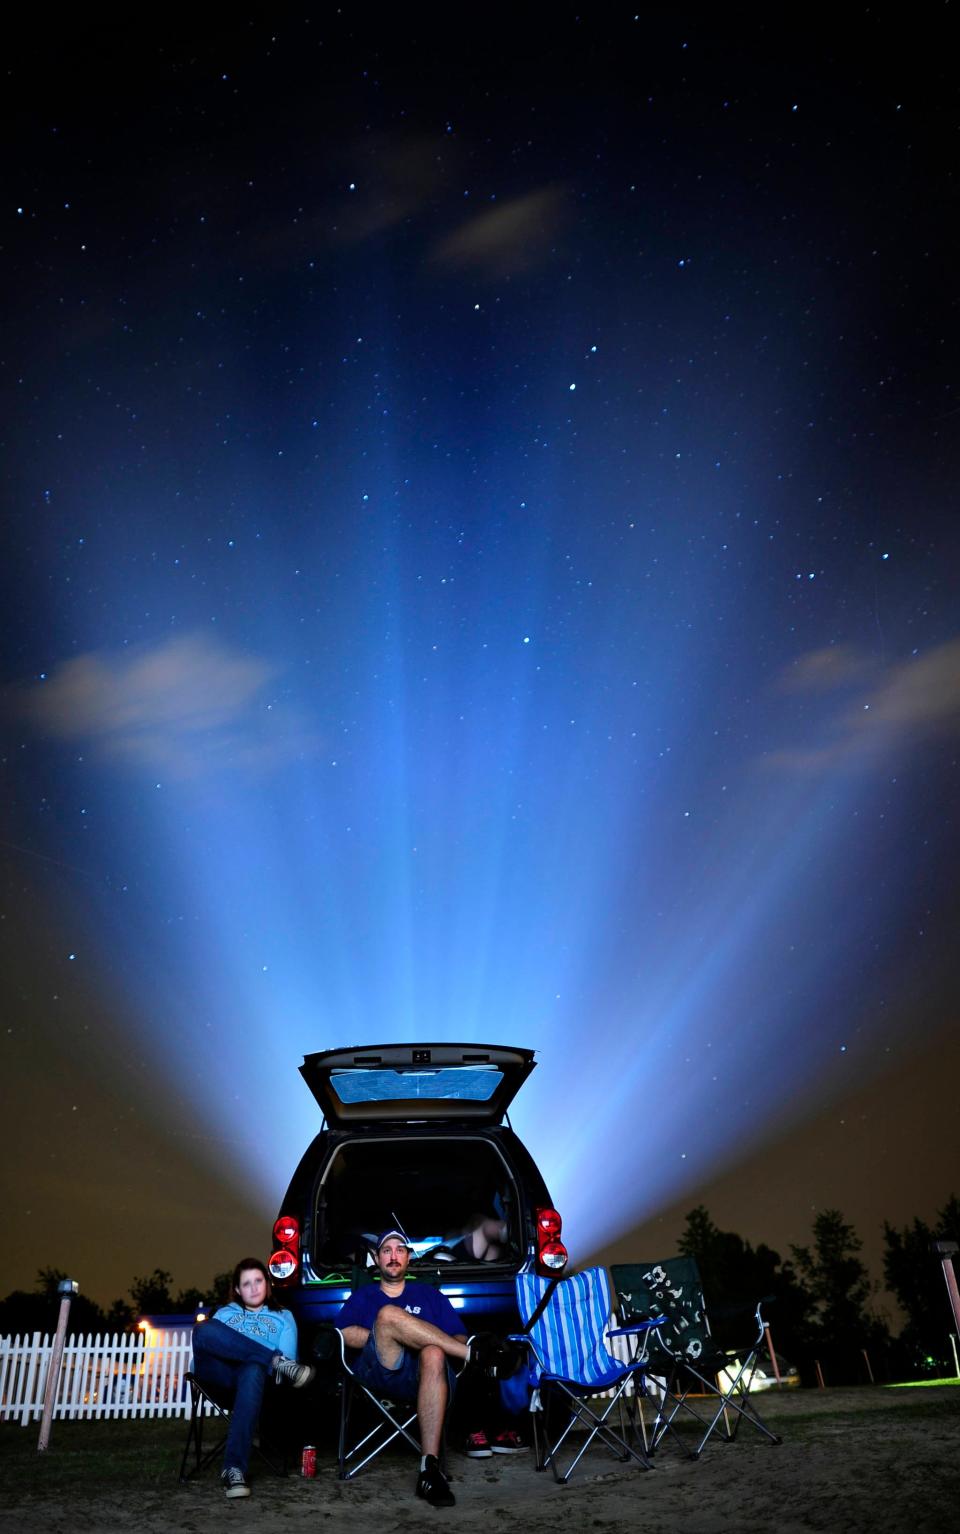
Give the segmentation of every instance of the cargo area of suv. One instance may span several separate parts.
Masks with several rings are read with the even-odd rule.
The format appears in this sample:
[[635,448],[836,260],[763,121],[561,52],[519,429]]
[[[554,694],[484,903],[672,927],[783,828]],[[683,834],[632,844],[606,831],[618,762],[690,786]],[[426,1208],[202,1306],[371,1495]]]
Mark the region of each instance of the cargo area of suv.
[[466,1260],[457,1248],[461,1235],[479,1219],[496,1215],[506,1226],[505,1260],[511,1254],[515,1270],[523,1236],[517,1225],[517,1195],[512,1171],[495,1145],[478,1136],[459,1136],[435,1131],[431,1134],[371,1135],[361,1140],[352,1138],[332,1147],[329,1162],[320,1181],[315,1215],[314,1266],[342,1267],[346,1264],[363,1264],[376,1234],[395,1225],[408,1235],[417,1256],[453,1262]]
[[[463,1314],[467,1330],[515,1325],[514,1278],[519,1271],[557,1272],[566,1264],[566,1253],[560,1241],[560,1221],[540,1171],[507,1120],[507,1107],[535,1066],[533,1051],[498,1045],[393,1044],[326,1051],[306,1056],[300,1071],[322,1111],[324,1123],[293,1175],[276,1222],[270,1270],[282,1302],[290,1307],[307,1337],[320,1323],[332,1321],[356,1279],[356,1269],[371,1266],[376,1234],[395,1226],[405,1231],[415,1253],[410,1275],[438,1284]],[[495,1221],[501,1233],[492,1261],[480,1261],[462,1244],[465,1234],[483,1220]]]

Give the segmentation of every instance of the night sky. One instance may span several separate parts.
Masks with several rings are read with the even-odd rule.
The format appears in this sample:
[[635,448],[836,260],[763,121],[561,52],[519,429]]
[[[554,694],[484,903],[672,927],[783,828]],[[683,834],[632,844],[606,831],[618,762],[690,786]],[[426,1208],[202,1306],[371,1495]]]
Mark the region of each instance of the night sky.
[[103,1302],[158,1265],[200,1286],[247,1250],[267,1252],[270,1221],[319,1114],[296,1070],[305,1051],[395,1039],[509,1042],[538,1049],[540,1063],[512,1113],[560,1208],[571,1255],[664,1256],[694,1203],[755,1242],[806,1242],[816,1210],[838,1206],[858,1226],[878,1278],[881,1222],[931,1217],[960,1183],[957,1095],[957,750],[960,733],[960,378],[957,323],[956,74],[948,5],[843,9],[828,23],[805,10],[607,7],[582,19],[568,6],[476,9],[275,8],[269,19],[29,27],[8,44],[3,206],[0,914],[4,1153],[1,1293],[55,1264]]

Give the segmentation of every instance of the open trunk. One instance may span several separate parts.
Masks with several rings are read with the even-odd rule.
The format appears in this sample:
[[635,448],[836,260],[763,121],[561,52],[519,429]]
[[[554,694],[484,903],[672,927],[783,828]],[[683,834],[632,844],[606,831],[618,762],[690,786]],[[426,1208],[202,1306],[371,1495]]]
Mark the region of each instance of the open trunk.
[[462,1236],[485,1218],[504,1220],[508,1231],[502,1260],[515,1266],[523,1247],[518,1217],[518,1196],[514,1176],[496,1145],[478,1135],[428,1134],[418,1137],[407,1133],[402,1139],[368,1134],[359,1139],[345,1138],[331,1156],[318,1190],[314,1263],[317,1268],[339,1268],[357,1261],[363,1264],[377,1234],[395,1226],[406,1234],[418,1258],[428,1253],[439,1261],[471,1261],[463,1252],[455,1249]]

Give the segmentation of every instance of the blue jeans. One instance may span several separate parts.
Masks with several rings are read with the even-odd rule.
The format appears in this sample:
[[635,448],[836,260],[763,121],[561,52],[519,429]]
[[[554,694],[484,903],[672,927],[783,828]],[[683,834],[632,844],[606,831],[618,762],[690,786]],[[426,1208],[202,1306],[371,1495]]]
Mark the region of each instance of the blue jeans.
[[231,1398],[229,1424],[224,1454],[224,1466],[234,1466],[247,1473],[251,1443],[258,1421],[265,1383],[272,1372],[277,1353],[214,1318],[196,1325],[193,1334],[194,1371],[200,1382],[216,1393]]

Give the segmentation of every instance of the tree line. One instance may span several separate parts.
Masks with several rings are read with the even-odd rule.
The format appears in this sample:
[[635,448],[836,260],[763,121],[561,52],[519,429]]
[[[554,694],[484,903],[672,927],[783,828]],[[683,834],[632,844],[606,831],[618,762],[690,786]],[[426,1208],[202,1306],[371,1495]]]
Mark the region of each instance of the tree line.
[[[776,1350],[800,1370],[804,1383],[815,1383],[818,1362],[828,1384],[855,1383],[869,1379],[935,1377],[955,1373],[950,1337],[953,1325],[941,1265],[931,1249],[934,1240],[960,1241],[960,1199],[952,1194],[932,1226],[918,1218],[901,1230],[884,1222],[884,1281],[908,1319],[896,1336],[875,1304],[876,1289],[860,1256],[863,1242],[839,1210],[824,1210],[815,1217],[809,1245],[791,1245],[788,1260],[763,1243],[755,1247],[736,1233],[719,1230],[703,1205],[689,1211],[678,1246],[681,1255],[695,1258],[699,1267],[708,1309],[763,1298]],[[172,1274],[158,1267],[149,1276],[133,1278],[126,1299],[118,1299],[105,1311],[81,1293],[72,1301],[69,1330],[72,1334],[120,1330],[134,1325],[141,1315],[192,1314],[227,1302],[230,1273],[216,1274],[208,1290],[181,1289],[174,1294]],[[58,1283],[68,1275],[53,1267],[39,1270],[35,1291],[14,1291],[0,1302],[0,1335],[53,1331],[59,1311]]]
[[954,1324],[941,1264],[932,1249],[934,1240],[960,1241],[960,1199],[952,1194],[932,1226],[918,1218],[901,1230],[884,1221],[883,1280],[908,1319],[896,1335],[874,1301],[877,1291],[859,1254],[863,1243],[839,1210],[823,1210],[815,1218],[809,1245],[791,1245],[789,1260],[762,1243],[755,1248],[737,1234],[718,1230],[703,1205],[689,1212],[679,1244],[680,1254],[697,1259],[709,1314],[712,1304],[767,1298],[763,1316],[769,1323],[776,1350],[799,1369],[804,1383],[815,1383],[818,1362],[828,1384],[955,1375],[955,1363],[949,1340]]
[[[231,1271],[215,1275],[208,1290],[189,1288],[172,1292],[172,1274],[157,1267],[150,1275],[133,1279],[126,1299],[116,1299],[105,1310],[81,1292],[72,1299],[67,1333],[80,1334],[120,1331],[135,1326],[141,1316],[194,1315],[201,1309],[208,1311],[228,1302]],[[52,1332],[56,1326],[60,1307],[59,1283],[70,1276],[58,1268],[42,1268],[38,1273],[34,1291],[14,1290],[0,1301],[0,1335],[28,1334],[35,1331]]]

